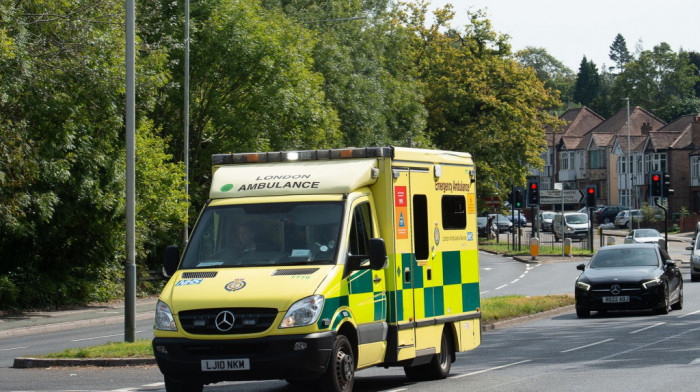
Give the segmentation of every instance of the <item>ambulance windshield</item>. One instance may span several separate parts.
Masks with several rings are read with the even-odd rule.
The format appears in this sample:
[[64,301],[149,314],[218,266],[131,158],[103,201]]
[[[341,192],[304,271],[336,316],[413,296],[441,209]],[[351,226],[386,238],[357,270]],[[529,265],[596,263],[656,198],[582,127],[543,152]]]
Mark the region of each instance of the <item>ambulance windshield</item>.
[[278,265],[330,264],[335,262],[343,209],[342,202],[299,202],[287,203],[248,204],[207,208],[203,213],[191,238],[180,268],[186,269],[218,267],[240,267]]

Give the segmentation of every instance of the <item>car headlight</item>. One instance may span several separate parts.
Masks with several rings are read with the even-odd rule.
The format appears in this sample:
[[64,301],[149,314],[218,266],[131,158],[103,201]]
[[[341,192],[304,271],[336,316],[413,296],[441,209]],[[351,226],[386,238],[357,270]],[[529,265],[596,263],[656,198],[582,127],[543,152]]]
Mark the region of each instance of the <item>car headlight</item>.
[[691,255],[691,262],[694,263],[700,263],[700,256],[693,255],[692,257]]
[[293,304],[286,313],[281,322],[278,328],[286,328],[306,326],[313,324],[318,320],[322,310],[324,302],[324,297],[321,295],[315,295],[300,300]]
[[589,291],[591,287],[591,285],[583,282],[577,281],[576,283],[576,287],[585,291]]
[[657,278],[657,279],[652,280],[642,283],[642,285],[644,289],[648,289],[654,287],[660,286],[662,284],[661,280]]
[[177,327],[172,313],[168,305],[163,302],[159,300],[156,305],[155,324],[155,328],[159,330],[172,331],[177,331]]
[[565,229],[566,232],[570,232],[574,231],[572,228],[567,226]]

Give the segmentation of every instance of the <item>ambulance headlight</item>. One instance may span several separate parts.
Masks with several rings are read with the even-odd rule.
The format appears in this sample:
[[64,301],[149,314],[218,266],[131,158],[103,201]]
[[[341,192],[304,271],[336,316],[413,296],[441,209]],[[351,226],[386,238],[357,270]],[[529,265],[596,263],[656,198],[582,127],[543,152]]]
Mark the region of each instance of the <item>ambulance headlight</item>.
[[177,327],[174,318],[170,309],[168,305],[163,302],[159,300],[156,305],[155,324],[155,328],[159,330],[172,331],[177,331]]
[[306,326],[313,324],[318,320],[322,310],[324,302],[324,297],[320,295],[315,295],[300,300],[293,304],[286,313],[282,321],[279,326],[279,328],[286,328]]

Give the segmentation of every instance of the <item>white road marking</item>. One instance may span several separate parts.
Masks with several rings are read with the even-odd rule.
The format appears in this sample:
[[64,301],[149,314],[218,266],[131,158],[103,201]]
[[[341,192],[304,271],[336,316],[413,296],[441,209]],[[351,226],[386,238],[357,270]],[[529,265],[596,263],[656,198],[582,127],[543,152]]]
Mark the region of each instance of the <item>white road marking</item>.
[[566,353],[582,349],[590,347],[608,342],[614,340],[613,338],[609,338],[599,342],[593,343],[587,345],[581,346],[566,350],[562,351],[559,352],[561,353]]
[[700,313],[700,310],[699,310],[686,314],[679,316],[678,317],[678,318],[682,318],[692,315],[699,313]]
[[3,349],[0,349],[0,351],[9,351],[13,350],[29,348],[31,346],[23,346],[21,347],[15,347]]
[[700,364],[700,358],[699,358],[697,359],[696,359],[690,362],[689,365],[696,365]]
[[495,290],[499,290],[507,286],[507,284],[505,285],[503,285],[496,288]]
[[[77,342],[105,338],[115,337],[124,335],[122,332],[121,334],[109,335],[100,336],[87,338],[71,340],[74,342]],[[141,333],[144,331],[137,331],[134,333]]]
[[662,322],[652,325],[630,332],[630,334],[634,334],[662,325],[666,324],[665,322]]
[[519,281],[521,279],[518,279],[520,278],[516,279],[510,282],[510,284],[513,284]]
[[464,374],[453,376],[455,377],[449,377],[452,379],[456,379],[468,376],[476,375],[479,374],[495,370],[497,370],[513,366],[533,361],[531,360],[524,360],[517,362],[513,363],[499,366],[482,370]]

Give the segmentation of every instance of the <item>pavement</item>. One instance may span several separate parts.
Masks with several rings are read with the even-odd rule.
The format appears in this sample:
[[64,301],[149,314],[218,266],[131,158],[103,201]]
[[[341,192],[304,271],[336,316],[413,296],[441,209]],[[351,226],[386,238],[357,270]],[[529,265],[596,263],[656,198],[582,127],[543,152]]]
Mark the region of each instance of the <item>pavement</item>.
[[[15,337],[55,332],[79,328],[120,323],[124,323],[124,304],[121,300],[115,302],[95,304],[65,310],[51,311],[25,312],[20,314],[7,315],[0,313],[0,339],[11,339]],[[14,367],[85,366],[137,366],[156,363],[153,358],[103,359],[54,359],[32,358],[15,358]],[[481,326],[483,331],[505,328],[540,318],[544,318],[573,311],[573,307],[566,307],[543,313]],[[140,298],[135,301],[135,320],[153,319],[154,315],[157,296]],[[515,260],[523,262],[545,262],[570,261],[577,258],[569,256],[540,256],[535,260],[529,257],[514,257]],[[693,232],[668,235],[669,242],[685,242],[690,243]],[[614,235],[625,236],[625,231],[615,234],[606,231],[606,235]]]

